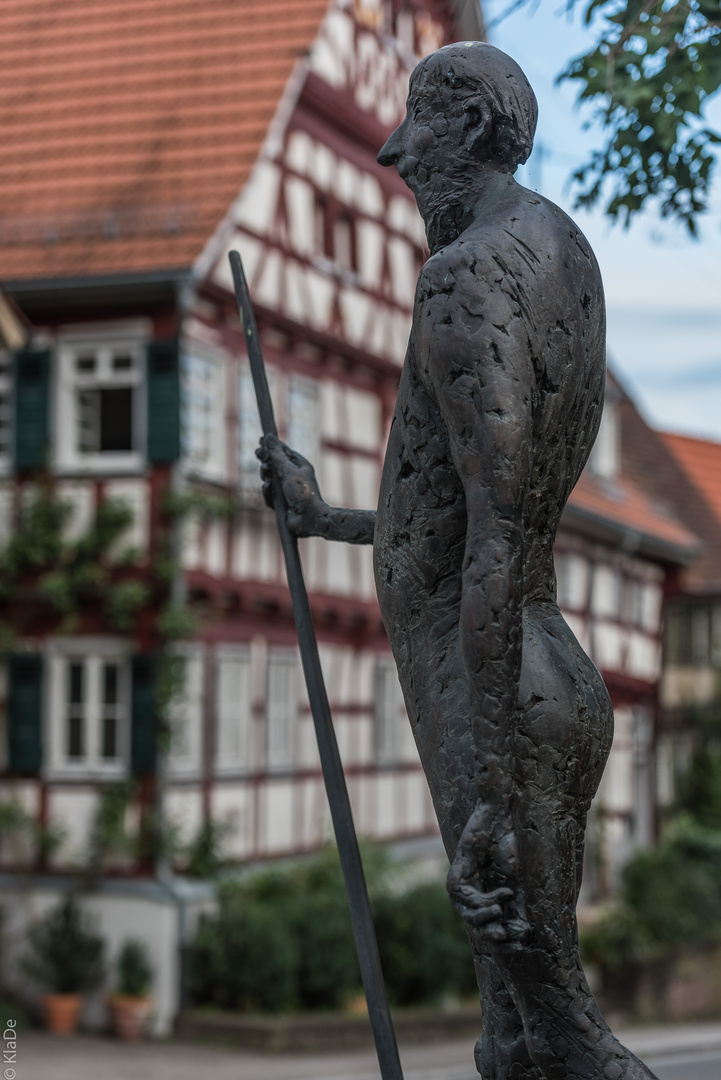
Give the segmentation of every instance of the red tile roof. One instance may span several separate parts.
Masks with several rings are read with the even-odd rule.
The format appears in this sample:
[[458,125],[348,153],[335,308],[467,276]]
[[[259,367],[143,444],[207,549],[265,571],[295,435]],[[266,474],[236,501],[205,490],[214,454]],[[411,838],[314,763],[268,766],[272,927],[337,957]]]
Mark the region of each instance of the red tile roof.
[[99,0],[5,0],[0,9],[3,63],[0,69],[0,128],[4,137],[0,161],[0,273],[3,281],[188,267],[196,259],[247,178],[294,67],[313,42],[329,0],[123,0],[122,5]]
[[676,557],[688,557],[698,548],[698,541],[694,534],[688,531],[666,507],[658,504],[645,492],[628,478],[622,475],[611,481],[606,481],[584,471],[569,499],[569,510],[612,525],[637,536],[638,540],[655,549],[657,554],[667,549],[674,562]]
[[705,498],[717,518],[721,531],[721,443],[692,437],[662,432],[662,437],[692,482]]

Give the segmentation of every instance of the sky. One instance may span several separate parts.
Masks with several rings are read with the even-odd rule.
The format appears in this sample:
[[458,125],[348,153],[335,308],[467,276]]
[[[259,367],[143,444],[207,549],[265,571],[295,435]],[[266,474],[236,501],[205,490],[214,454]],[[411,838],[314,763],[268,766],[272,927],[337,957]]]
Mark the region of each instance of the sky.
[[[662,219],[654,209],[643,211],[628,229],[605,218],[600,208],[589,211],[573,209],[574,194],[568,180],[574,168],[585,160],[588,150],[601,145],[600,128],[583,129],[591,114],[588,105],[578,110],[574,84],[555,85],[555,78],[573,57],[586,50],[596,35],[581,25],[581,8],[569,18],[564,0],[542,0],[494,24],[495,17],[507,9],[510,0],[484,0],[483,7],[491,42],[511,55],[523,67],[540,103],[535,149],[528,163],[518,171],[517,178],[560,205],[579,224],[594,249],[602,271],[608,310],[608,358],[611,366],[647,420],[657,428],[721,440],[721,165],[719,161],[710,212],[700,219],[700,238],[694,241],[683,227]],[[721,95],[715,95],[707,113],[708,125],[721,129]]]

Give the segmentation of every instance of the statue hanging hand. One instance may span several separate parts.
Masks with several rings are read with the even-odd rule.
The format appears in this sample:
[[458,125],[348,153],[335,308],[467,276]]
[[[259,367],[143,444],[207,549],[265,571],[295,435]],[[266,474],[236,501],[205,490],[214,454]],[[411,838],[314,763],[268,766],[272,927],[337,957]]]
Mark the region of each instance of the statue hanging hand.
[[515,834],[509,812],[500,810],[495,804],[479,801],[461,836],[447,879],[447,889],[456,909],[470,927],[490,942],[521,941],[527,937],[529,929],[519,878],[519,859]]
[[304,457],[293,450],[274,435],[268,435],[261,438],[256,454],[261,462],[262,493],[266,503],[270,508],[280,510],[275,506],[273,492],[275,478],[280,484],[286,507],[286,522],[291,532],[298,537],[317,535],[318,523],[326,504],[320,495],[318,483],[313,466]]

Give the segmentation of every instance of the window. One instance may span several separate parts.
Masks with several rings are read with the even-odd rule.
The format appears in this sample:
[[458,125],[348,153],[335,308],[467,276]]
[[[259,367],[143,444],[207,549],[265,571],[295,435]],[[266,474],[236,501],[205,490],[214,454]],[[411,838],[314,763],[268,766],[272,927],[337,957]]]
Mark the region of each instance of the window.
[[170,747],[168,755],[168,768],[171,775],[197,772],[201,768],[203,711],[203,655],[201,649],[191,648],[179,649],[174,655],[177,666],[175,673],[176,685],[174,697],[169,710],[170,728]]
[[141,440],[142,403],[141,394],[144,372],[144,348],[137,342],[127,341],[99,345],[90,343],[64,344],[60,351],[60,379],[57,420],[58,444],[58,463],[61,467],[120,470],[137,469],[142,465]]
[[[248,363],[240,365],[238,382],[238,439],[237,446],[239,486],[242,492],[260,495],[259,463],[255,453],[261,433],[260,425],[253,383]],[[268,371],[270,388],[272,394],[274,381]]]
[[194,350],[183,355],[181,362],[181,434],[182,452],[187,465],[191,470],[213,477],[222,477],[225,472],[224,449],[225,416],[223,386],[224,376],[224,362],[222,357]]
[[13,430],[12,421],[13,412],[12,389],[12,360],[10,354],[4,350],[0,350],[0,473],[8,471],[11,463]]
[[216,681],[217,738],[216,764],[219,771],[234,769],[249,769],[252,765],[252,735],[253,731],[251,669],[250,655],[247,649],[222,648],[217,653]]
[[382,763],[389,763],[397,759],[400,746],[400,726],[404,719],[401,706],[402,696],[395,663],[391,656],[378,658],[375,675],[375,752],[377,760]]
[[587,561],[584,557],[574,553],[556,553],[554,558],[557,584],[557,602],[561,608],[572,610],[582,610],[588,605],[588,582],[589,566]]
[[129,729],[129,674],[126,660],[120,654],[118,646],[99,644],[82,653],[83,641],[79,641],[66,649],[53,650],[51,657],[49,724],[53,766],[60,771],[116,775],[124,771],[128,755]]
[[297,664],[295,652],[271,652],[268,659],[266,699],[266,736],[265,743],[267,768],[271,770],[287,769],[293,765],[295,760],[295,740],[297,725],[298,699],[297,690]]
[[358,268],[356,230],[355,221],[350,212],[342,207],[334,200],[318,194],[316,198],[315,211],[315,249],[320,258],[332,261],[338,269],[356,273]]
[[606,564],[598,564],[594,570],[592,593],[592,606],[593,614],[599,617],[615,619],[621,616],[622,576],[618,569]]
[[286,424],[285,441],[297,452],[312,462],[317,462],[317,454],[319,445],[318,430],[318,393],[317,384],[313,381],[302,377],[290,376],[289,380],[286,407]]
[[612,480],[618,475],[620,460],[620,436],[617,409],[615,403],[607,397],[602,416],[599,431],[588,461],[588,469],[595,475],[603,479]]

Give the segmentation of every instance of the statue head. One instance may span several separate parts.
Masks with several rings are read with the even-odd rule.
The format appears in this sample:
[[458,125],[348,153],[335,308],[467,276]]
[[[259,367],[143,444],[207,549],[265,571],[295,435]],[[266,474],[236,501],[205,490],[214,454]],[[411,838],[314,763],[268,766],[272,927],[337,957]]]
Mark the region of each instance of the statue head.
[[537,119],[537,105],[534,93],[521,69],[506,53],[484,42],[468,41],[445,46],[423,59],[411,74],[405,119],[389,137],[377,158],[381,165],[395,164],[401,176],[415,194],[421,213],[427,221],[440,199],[453,200],[460,187],[473,185],[483,171],[491,170],[511,175],[530,156]]

